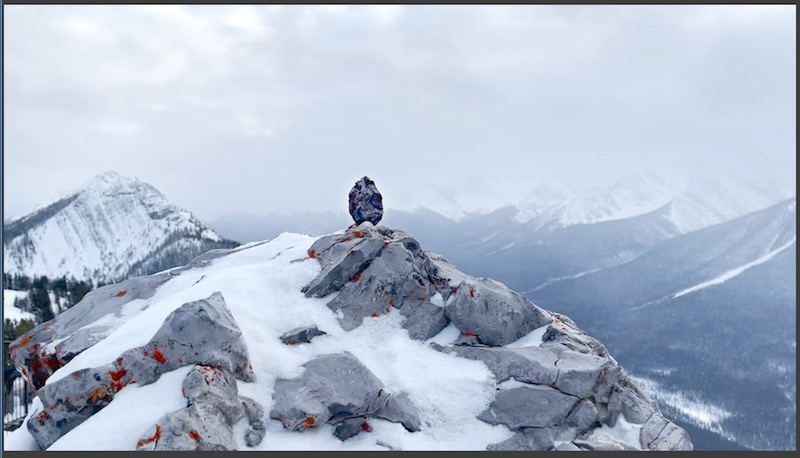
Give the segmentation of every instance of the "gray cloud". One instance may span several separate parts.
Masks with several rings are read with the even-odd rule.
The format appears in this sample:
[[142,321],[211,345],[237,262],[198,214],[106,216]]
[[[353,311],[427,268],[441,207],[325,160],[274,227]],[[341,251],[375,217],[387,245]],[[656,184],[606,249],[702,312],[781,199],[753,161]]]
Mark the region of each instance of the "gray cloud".
[[431,204],[430,193],[478,208],[498,205],[532,189],[536,180],[549,177],[584,182],[597,181],[648,167],[726,162],[757,153],[794,168],[796,111],[796,27],[794,6],[371,6],[11,6],[5,7],[5,134],[4,205],[6,217],[25,213],[76,188],[96,174],[111,169],[149,181],[178,204],[209,220],[228,213],[323,209],[343,206],[349,186],[364,173],[374,178],[390,206],[405,208]]

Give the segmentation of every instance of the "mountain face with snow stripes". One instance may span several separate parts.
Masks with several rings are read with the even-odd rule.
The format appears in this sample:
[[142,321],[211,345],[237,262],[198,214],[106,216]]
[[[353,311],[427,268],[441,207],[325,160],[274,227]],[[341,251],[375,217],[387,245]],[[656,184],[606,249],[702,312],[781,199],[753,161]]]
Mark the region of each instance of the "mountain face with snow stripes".
[[105,283],[116,281],[131,275],[147,274],[186,263],[192,258],[210,249],[234,247],[237,243],[223,238],[187,211],[179,208],[170,202],[154,187],[135,178],[125,177],[115,172],[109,172],[95,177],[76,192],[44,208],[4,224],[4,272],[29,276],[67,277]]

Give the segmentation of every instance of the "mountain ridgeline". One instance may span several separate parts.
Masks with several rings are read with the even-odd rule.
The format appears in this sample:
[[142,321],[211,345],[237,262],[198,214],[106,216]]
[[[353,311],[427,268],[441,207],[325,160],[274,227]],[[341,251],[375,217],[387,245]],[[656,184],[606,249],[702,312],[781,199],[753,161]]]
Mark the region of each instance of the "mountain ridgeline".
[[4,224],[4,272],[28,276],[67,277],[90,281],[96,284],[118,281],[131,276],[148,274],[181,265],[211,249],[236,247],[238,243],[221,237],[188,212],[172,204],[154,187],[137,179],[125,177],[115,172],[108,172],[94,178],[75,193],[30,214]]

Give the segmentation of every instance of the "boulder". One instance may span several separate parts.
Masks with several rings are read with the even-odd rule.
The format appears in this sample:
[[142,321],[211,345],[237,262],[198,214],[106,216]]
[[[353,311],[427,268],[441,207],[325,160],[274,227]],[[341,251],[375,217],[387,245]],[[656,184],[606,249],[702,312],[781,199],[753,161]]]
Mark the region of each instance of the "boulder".
[[195,366],[184,379],[182,391],[187,400],[187,407],[166,415],[157,422],[152,431],[148,431],[137,443],[137,449],[160,451],[227,451],[236,450],[237,446],[232,426],[245,416],[245,408],[238,395],[238,390],[235,379],[230,372],[207,366]]
[[382,196],[377,189],[373,180],[365,176],[355,183],[349,194],[349,213],[357,225],[367,221],[375,225],[382,219],[383,211]]
[[94,368],[83,369],[43,387],[37,393],[43,405],[43,410],[35,414],[27,424],[29,430],[40,447],[46,449],[59,438],[76,427],[113,400],[115,394],[131,383],[145,385],[155,382],[162,374],[187,365],[198,364],[214,367],[230,373],[242,381],[254,381],[255,377],[250,365],[246,347],[240,331],[228,309],[221,294],[217,292],[207,298],[185,304],[171,313],[152,339],[143,346],[128,350],[110,364]]
[[493,425],[502,424],[513,430],[524,428],[542,428],[558,426],[565,422],[567,416],[579,399],[548,387],[526,387],[521,387],[498,391],[495,399],[485,411],[477,417],[481,420]]
[[328,334],[320,330],[315,326],[312,327],[302,328],[295,329],[284,334],[280,338],[283,343],[287,345],[294,345],[302,343],[309,343],[315,337]]
[[454,354],[460,357],[484,362],[488,368],[494,375],[498,383],[513,379],[524,383],[546,385],[555,384],[559,372],[556,367],[557,355],[551,351],[536,347],[513,348],[493,347],[476,347],[454,346],[452,347],[433,347],[448,353]]
[[132,278],[120,283],[101,287],[86,294],[82,300],[53,319],[36,327],[13,341],[9,347],[11,359],[19,371],[35,390],[44,386],[47,379],[57,370],[77,355],[106,337],[111,329],[108,325],[91,325],[104,317],[114,315],[119,326],[124,322],[123,306],[137,299],[147,299],[153,296],[158,287],[172,277],[167,272],[149,276]]
[[501,346],[513,342],[537,328],[546,325],[551,321],[549,313],[538,307],[523,296],[510,290],[502,284],[490,279],[479,279],[474,281],[468,280],[464,281],[458,286],[453,298],[449,299],[445,309],[447,316],[462,332],[474,334],[484,345]]
[[274,405],[269,417],[280,421],[287,430],[302,431],[326,423],[336,426],[336,436],[343,440],[357,434],[361,425],[369,418],[375,417],[402,424],[408,431],[418,431],[420,427],[420,420],[415,408],[404,394],[389,394],[384,391],[384,384],[351,354],[347,352],[339,354],[322,355],[304,364],[305,370],[299,378],[291,380],[280,379],[276,382],[273,394]]

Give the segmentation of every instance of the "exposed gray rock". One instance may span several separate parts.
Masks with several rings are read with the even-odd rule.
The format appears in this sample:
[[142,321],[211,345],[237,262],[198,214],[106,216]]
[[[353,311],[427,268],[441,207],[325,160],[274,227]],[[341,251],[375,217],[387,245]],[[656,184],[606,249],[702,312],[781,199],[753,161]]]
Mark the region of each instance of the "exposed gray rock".
[[265,435],[265,427],[263,419],[265,413],[263,407],[255,401],[247,397],[240,396],[245,415],[247,418],[249,423],[249,427],[245,434],[245,442],[248,447],[253,447],[259,444],[263,439]]
[[[35,328],[16,339],[9,346],[11,359],[21,374],[25,375],[35,389],[43,387],[50,375],[77,355],[106,337],[110,328],[106,325],[91,326],[99,319],[109,315],[123,316],[121,312],[123,306],[136,299],[147,299],[152,297],[158,287],[171,278],[167,272],[145,277],[132,278],[117,284],[101,287],[86,294],[79,303],[61,313],[51,320]],[[47,353],[47,344],[55,341],[61,341],[52,353]]]
[[640,432],[640,442],[643,448],[650,450],[662,451],[667,450],[692,450],[692,445],[687,432],[670,421],[666,419],[659,413],[654,413],[644,424]]
[[455,354],[461,357],[474,360],[483,361],[494,375],[498,383],[503,382],[512,378],[524,383],[550,385],[555,383],[559,372],[555,364],[557,360],[556,354],[549,350],[536,347],[511,348],[489,347],[474,347],[454,346],[452,347],[438,347],[443,351]]
[[548,387],[519,387],[506,390],[498,391],[495,399],[485,411],[478,416],[479,419],[493,425],[502,424],[513,430],[523,428],[541,428],[558,426],[565,422],[568,414],[577,402],[577,398]]
[[583,399],[575,405],[569,414],[566,419],[566,424],[576,428],[578,433],[579,434],[587,430],[597,422],[598,418],[598,411],[594,404],[587,399]]
[[632,451],[641,450],[637,446],[628,443],[617,437],[605,432],[596,430],[592,430],[590,433],[579,436],[580,438],[573,441],[573,443],[583,450],[598,451]]
[[378,379],[350,353],[322,355],[304,364],[305,371],[299,378],[292,380],[279,379],[276,383],[273,395],[274,406],[270,413],[271,418],[281,421],[285,429],[300,431],[326,423],[337,426],[337,437],[349,438],[358,433],[357,425],[371,417],[376,417],[400,423],[409,431],[419,431],[420,423],[418,413],[405,395],[401,394],[392,395],[385,393],[383,383]]
[[539,451],[546,450],[550,450],[554,447],[554,443],[556,436],[554,428],[526,428],[521,431],[517,432],[514,436],[501,443],[489,445],[487,449],[491,451],[502,451],[525,450]]
[[577,446],[572,442],[565,442],[560,444],[553,449],[556,451],[583,451],[585,450]]
[[508,289],[503,285],[491,279],[479,279],[474,281],[464,281],[459,285],[454,297],[446,304],[445,311],[449,319],[463,332],[474,333],[482,343],[494,346],[502,346],[515,341],[535,329],[551,322],[549,313],[538,307],[521,295]]
[[233,431],[233,425],[245,416],[245,409],[238,395],[238,390],[235,380],[230,372],[207,366],[195,366],[184,379],[182,390],[189,406],[166,415],[156,423],[153,435],[149,432],[137,442],[137,448],[145,450],[166,451],[184,451],[207,450],[223,451],[236,450],[237,446]]
[[323,297],[329,294],[340,290],[358,274],[376,257],[383,247],[383,241],[377,238],[361,236],[335,243],[328,249],[321,252],[316,252],[316,242],[308,252],[325,260],[322,272],[304,288],[307,297]]
[[308,343],[315,337],[328,334],[318,329],[318,327],[314,326],[312,327],[295,329],[284,334],[280,338],[283,343],[289,345],[295,345],[301,343]]
[[[595,387],[602,381],[608,378],[611,372],[619,371],[618,367],[606,358],[602,358],[593,354],[581,353],[570,350],[561,352],[555,365],[558,370],[558,377],[555,383],[560,391],[582,398],[586,398],[595,393]],[[608,391],[612,388],[608,386]]]
[[[408,331],[410,338],[417,340],[426,340],[434,336],[443,330],[449,323],[448,319],[443,308],[436,305],[427,300],[408,315],[401,325]],[[411,307],[407,307],[400,311],[402,313]]]
[[344,441],[355,436],[364,431],[368,432],[371,431],[371,427],[364,417],[351,417],[343,420],[337,425],[334,431],[334,436]]
[[278,379],[273,393],[274,405],[269,417],[280,421],[287,430],[299,431],[325,423],[337,414],[343,417],[352,416],[370,394],[375,393],[384,388],[383,383],[375,376],[349,352],[341,354],[322,355],[304,364],[305,371],[300,378],[292,380]]
[[612,426],[616,424],[617,419],[620,414],[624,415],[625,419],[632,423],[642,424],[649,420],[654,413],[659,412],[657,404],[646,395],[639,387],[632,383],[628,377],[623,374],[620,377],[618,382],[613,388],[608,402],[609,418],[606,422]]
[[237,378],[244,381],[254,381],[255,377],[250,364],[244,340],[220,293],[214,293],[209,298],[187,303],[172,312],[148,344],[125,352],[111,364],[78,371],[40,389],[37,394],[42,402],[44,409],[28,422],[28,428],[39,446],[44,449],[110,403],[116,393],[131,383],[146,385],[156,381],[162,374],[186,365],[199,364],[214,367],[233,374]]

